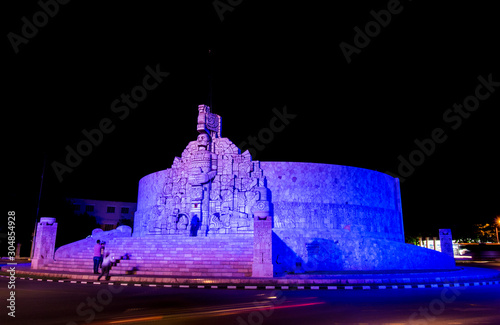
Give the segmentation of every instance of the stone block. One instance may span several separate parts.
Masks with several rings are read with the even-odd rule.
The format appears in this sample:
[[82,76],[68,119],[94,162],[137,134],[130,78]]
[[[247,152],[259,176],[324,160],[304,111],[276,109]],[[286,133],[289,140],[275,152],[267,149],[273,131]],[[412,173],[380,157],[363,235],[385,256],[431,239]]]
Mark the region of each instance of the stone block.
[[55,244],[57,231],[57,224],[55,218],[41,218],[39,223],[37,225],[36,234],[33,253],[33,257],[31,263],[31,269],[39,269],[45,265],[53,261],[54,259]]

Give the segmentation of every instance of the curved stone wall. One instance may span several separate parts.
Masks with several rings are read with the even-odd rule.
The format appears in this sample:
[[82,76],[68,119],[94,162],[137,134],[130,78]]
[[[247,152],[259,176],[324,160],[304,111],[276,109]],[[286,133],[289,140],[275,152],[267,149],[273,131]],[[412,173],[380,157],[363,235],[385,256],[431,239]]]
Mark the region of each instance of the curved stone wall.
[[311,272],[332,271],[359,271],[382,270],[424,270],[455,269],[455,260],[447,254],[413,245],[395,241],[368,237],[350,233],[319,233],[313,236],[307,234],[303,236],[299,233],[286,230],[276,230],[273,235],[272,243],[273,247],[273,267],[275,275],[296,274]]
[[[285,162],[259,162],[267,181],[266,185],[270,191],[275,230],[293,230],[310,232],[325,231],[332,232],[347,231],[375,238],[404,241],[399,185],[397,179],[383,173],[360,168],[346,166],[311,163]],[[134,236],[147,235],[144,230],[144,226],[139,227],[144,217],[160,213],[157,200],[168,178],[168,170],[163,170],[144,176],[139,183],[137,210],[135,215]]]
[[274,220],[272,244],[273,250],[273,268],[276,275],[326,271],[373,270],[455,269],[454,259],[445,254],[405,243],[399,184],[398,180],[386,174],[370,170],[346,166],[311,163],[283,162],[261,162],[271,194],[272,210]]
[[164,185],[167,179],[167,170],[162,170],[147,175],[141,178],[139,182],[137,208],[138,211],[146,209],[152,206],[157,204],[157,194],[161,192]]
[[359,234],[363,236],[404,242],[404,234],[402,218],[400,193],[398,180],[386,174],[375,171],[354,167],[325,164],[289,162],[260,162],[267,181],[267,186],[271,192],[271,201],[273,205],[274,231],[286,230],[295,231],[299,237],[308,234],[312,236],[319,232],[336,233],[340,234],[346,232]]
[[167,180],[167,170],[164,170],[149,174],[140,179],[138,189],[137,210],[134,216],[134,228],[133,237],[146,235],[142,226],[141,225],[143,218],[148,214],[160,213],[155,210],[157,205],[158,195],[162,190]]
[[[260,162],[270,202],[270,214],[273,218],[272,258],[275,275],[316,271],[358,270],[451,269],[455,267],[453,258],[441,253],[404,243],[404,234],[399,183],[397,179],[380,172],[354,167],[327,164],[288,162]],[[134,237],[148,235],[140,225],[143,219],[153,214],[159,214],[158,196],[168,178],[168,169],[144,176],[139,182],[138,208],[135,217]],[[230,236],[234,234],[228,233],[219,235]]]

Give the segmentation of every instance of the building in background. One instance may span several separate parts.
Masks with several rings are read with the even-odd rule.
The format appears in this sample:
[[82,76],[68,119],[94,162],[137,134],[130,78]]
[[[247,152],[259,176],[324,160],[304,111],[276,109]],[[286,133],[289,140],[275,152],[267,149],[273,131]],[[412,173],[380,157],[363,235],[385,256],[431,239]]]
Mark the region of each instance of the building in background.
[[95,217],[97,222],[103,230],[111,230],[116,228],[119,222],[131,225],[133,224],[133,219],[137,206],[136,202],[126,202],[112,201],[94,200],[74,198],[68,198],[74,208],[75,214],[80,215],[86,213],[91,216]]

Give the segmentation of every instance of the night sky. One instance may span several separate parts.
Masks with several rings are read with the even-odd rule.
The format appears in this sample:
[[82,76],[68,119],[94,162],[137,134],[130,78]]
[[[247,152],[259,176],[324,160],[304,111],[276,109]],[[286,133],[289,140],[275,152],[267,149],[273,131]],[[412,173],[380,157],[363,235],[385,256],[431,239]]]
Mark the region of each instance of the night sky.
[[[497,7],[486,1],[440,4],[430,1],[338,1],[332,2],[219,0],[202,2],[184,1],[87,2],[73,1],[55,6],[56,1],[47,1],[50,15],[39,13],[43,9],[37,1],[8,2],[3,4],[3,104],[4,160],[7,164],[4,203],[5,211],[18,209],[17,231],[31,231],[35,217],[44,157],[46,161],[40,215],[51,216],[47,201],[55,193],[69,197],[109,200],[136,201],[138,180],[147,174],[170,167],[175,156],[180,156],[188,142],[196,139],[197,105],[208,102],[208,76],[212,76],[212,111],[223,117],[222,134],[238,145],[268,128],[276,111],[288,114],[287,125],[270,139],[254,158],[263,161],[297,161],[346,165],[399,174],[400,158],[418,163],[401,184],[405,232],[427,231],[430,236],[437,236],[437,229],[471,221],[488,222],[500,213],[499,131],[500,75],[499,19]],[[84,132],[99,128],[101,123],[107,131],[71,171],[63,173],[61,182],[54,171],[55,162],[65,164],[67,145],[75,150],[85,137]],[[136,86],[142,86],[148,70],[156,70],[158,81],[148,78],[150,89],[143,93]],[[137,100],[126,108],[123,102],[135,87]],[[425,147],[428,154],[415,152],[418,143]]]

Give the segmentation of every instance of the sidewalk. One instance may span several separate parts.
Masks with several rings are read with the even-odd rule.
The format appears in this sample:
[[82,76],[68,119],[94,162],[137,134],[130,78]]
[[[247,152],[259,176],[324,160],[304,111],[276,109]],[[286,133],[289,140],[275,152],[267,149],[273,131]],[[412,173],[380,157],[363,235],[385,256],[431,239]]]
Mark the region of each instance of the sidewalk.
[[[177,287],[181,286],[200,287],[207,285],[223,287],[242,287],[249,286],[266,288],[270,286],[275,287],[303,287],[312,288],[349,287],[356,286],[360,287],[387,286],[394,288],[430,287],[455,285],[456,286],[499,284],[500,280],[500,271],[494,269],[475,267],[457,267],[457,269],[446,271],[439,270],[419,271],[376,271],[372,272],[350,271],[335,272],[318,274],[302,274],[271,278],[263,278],[241,277],[237,278],[221,277],[214,278],[208,277],[145,276],[124,274],[116,275],[111,274],[111,281],[115,282],[146,285],[153,284]],[[68,280],[72,282],[96,282],[98,276],[90,272],[66,272],[43,270],[32,270],[29,264],[23,264],[3,266],[1,271],[6,272],[11,266],[15,266],[16,277],[26,277],[45,278],[53,280]]]

